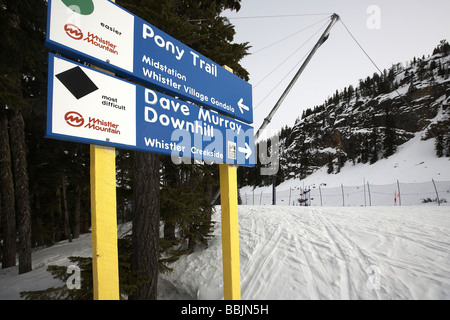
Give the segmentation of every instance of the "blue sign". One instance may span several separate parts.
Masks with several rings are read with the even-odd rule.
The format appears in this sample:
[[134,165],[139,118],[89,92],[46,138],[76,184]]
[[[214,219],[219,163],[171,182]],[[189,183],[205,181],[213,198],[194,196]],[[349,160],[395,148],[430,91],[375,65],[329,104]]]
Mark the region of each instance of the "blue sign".
[[223,163],[247,166],[255,166],[254,148],[254,132],[252,126],[219,114],[211,110],[172,97],[152,89],[134,84],[60,57],[49,54],[48,116],[46,137],[51,138],[168,155],[176,162],[197,160],[209,163]]
[[[125,77],[203,106],[248,123],[253,123],[252,96],[252,88],[250,84],[179,41],[112,2],[105,0],[76,1],[64,0],[49,0],[47,35],[46,44],[49,48],[83,60],[113,72],[118,75]],[[79,8],[85,2],[92,4],[85,8]]]

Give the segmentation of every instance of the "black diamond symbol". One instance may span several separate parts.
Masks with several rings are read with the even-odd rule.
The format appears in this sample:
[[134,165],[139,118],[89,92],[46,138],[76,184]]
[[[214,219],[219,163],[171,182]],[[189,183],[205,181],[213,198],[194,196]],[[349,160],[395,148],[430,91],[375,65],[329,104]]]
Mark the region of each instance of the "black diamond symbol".
[[76,67],[68,70],[61,73],[56,76],[69,91],[78,99],[79,99],[97,90],[98,88],[92,81],[83,71],[80,67]]

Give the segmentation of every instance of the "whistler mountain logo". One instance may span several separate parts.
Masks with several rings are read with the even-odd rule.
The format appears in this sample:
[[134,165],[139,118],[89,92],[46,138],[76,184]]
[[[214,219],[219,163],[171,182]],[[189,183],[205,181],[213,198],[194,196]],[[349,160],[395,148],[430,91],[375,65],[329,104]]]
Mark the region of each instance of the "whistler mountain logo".
[[79,113],[74,111],[70,111],[65,114],[64,118],[68,125],[69,125],[73,127],[80,127],[84,124],[84,120],[83,116]]
[[94,5],[93,0],[61,0],[67,7],[73,11],[82,15],[89,15],[93,13],[94,9]]
[[81,29],[76,26],[72,24],[66,24],[64,27],[64,29],[67,35],[72,38],[76,40],[81,40],[83,37],[83,33]]

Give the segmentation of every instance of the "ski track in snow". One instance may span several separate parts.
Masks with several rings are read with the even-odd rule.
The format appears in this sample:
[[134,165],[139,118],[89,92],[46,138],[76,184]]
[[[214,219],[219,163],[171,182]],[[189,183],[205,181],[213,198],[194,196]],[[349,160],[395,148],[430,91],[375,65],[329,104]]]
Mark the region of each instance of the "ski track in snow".
[[[239,228],[241,295],[244,300],[260,300],[269,299],[292,300],[313,299],[317,300],[404,299],[427,299],[450,300],[450,207],[423,206],[401,207],[298,207],[276,206],[239,206]],[[209,241],[209,246],[182,257],[172,265],[173,273],[160,275],[158,290],[158,299],[223,299],[221,224],[220,205],[212,219],[217,222],[214,227],[214,237]],[[21,291],[44,289],[57,285],[59,280],[53,279],[46,269],[48,265],[69,265],[68,256],[91,256],[91,237],[88,233],[70,243],[63,242],[51,247],[34,251],[33,256],[33,271],[17,276],[17,267],[0,270],[0,299],[18,299]]]
[[241,262],[242,299],[429,299],[450,298],[450,275],[448,263],[450,258],[449,217],[449,209],[440,209],[437,216],[421,216],[428,210],[401,208],[371,208],[353,209],[301,207],[240,207],[242,218],[240,222]]

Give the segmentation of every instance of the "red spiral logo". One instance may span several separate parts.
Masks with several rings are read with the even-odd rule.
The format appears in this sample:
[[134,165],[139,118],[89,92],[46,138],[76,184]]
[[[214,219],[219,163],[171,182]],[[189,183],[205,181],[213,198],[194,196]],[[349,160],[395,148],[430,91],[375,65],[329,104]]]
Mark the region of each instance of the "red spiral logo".
[[76,112],[72,111],[66,113],[64,118],[69,125],[75,127],[81,127],[84,123],[84,119],[82,115]]
[[81,40],[83,37],[83,33],[80,28],[72,24],[66,24],[64,27],[64,29],[67,34],[67,35],[76,40]]

